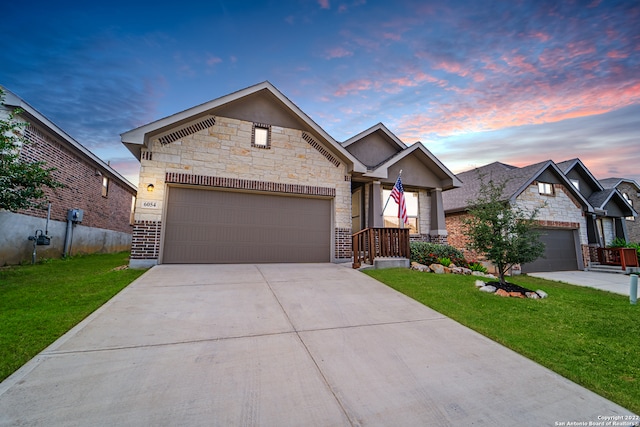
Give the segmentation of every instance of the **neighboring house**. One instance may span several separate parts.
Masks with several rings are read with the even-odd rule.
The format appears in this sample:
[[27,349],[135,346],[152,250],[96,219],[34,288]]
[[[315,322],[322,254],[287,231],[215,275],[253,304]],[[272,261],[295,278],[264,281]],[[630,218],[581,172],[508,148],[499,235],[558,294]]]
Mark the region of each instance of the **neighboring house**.
[[364,227],[382,227],[386,218],[388,226],[398,226],[390,214],[388,219],[383,216],[384,191],[392,188],[400,168],[408,198],[417,198],[417,208],[411,207],[411,224],[416,238],[438,241],[447,240],[441,196],[442,191],[457,186],[458,180],[420,143],[407,147],[382,125],[378,125],[341,144],[328,134],[269,82],[263,82],[121,134],[122,141],[141,162],[139,191],[136,206],[131,262],[131,267],[143,267],[161,263],[341,262],[352,258],[352,233]]
[[447,228],[449,232],[449,243],[464,250],[467,242],[464,232],[463,220],[468,214],[469,202],[476,199],[482,180],[486,182],[491,179],[498,183],[507,182],[503,195],[505,200],[529,211],[539,207],[540,211],[536,219],[545,247],[545,254],[537,260],[521,266],[523,272],[571,270],[581,270],[589,267],[590,263],[597,261],[596,249],[606,247],[615,237],[626,238],[625,217],[637,215],[617,190],[603,188],[578,158],[554,164],[551,160],[519,168],[498,162],[456,175],[463,183],[462,187],[445,193],[444,200]]
[[[610,189],[614,188],[618,190],[628,204],[637,212],[640,207],[640,185],[634,180],[623,178],[609,178],[599,180],[600,184],[606,189]],[[624,218],[627,231],[627,242],[640,243],[640,221],[635,216],[631,215]]]
[[[466,252],[467,240],[463,222],[468,216],[469,202],[477,198],[482,183],[491,180],[497,183],[507,182],[503,194],[503,200],[529,211],[540,208],[536,219],[541,232],[541,239],[546,245],[544,256],[533,262],[520,266],[523,272],[585,269],[589,261],[586,214],[594,211],[588,202],[552,160],[520,168],[497,162],[456,175],[464,183],[460,188],[444,193],[444,200],[446,222],[450,244]],[[468,258],[475,258],[476,254],[465,253]]]
[[[50,210],[34,208],[17,212],[0,211],[0,265],[20,263],[32,259],[33,243],[27,237],[47,233],[51,238],[49,244],[36,246],[37,258],[53,258],[84,253],[125,251],[130,249],[132,232],[131,221],[132,208],[137,188],[95,155],[15,94],[5,89],[4,105],[0,106],[0,114],[6,115],[17,108],[22,110],[15,120],[28,123],[24,136],[30,142],[21,148],[20,157],[30,161],[45,161],[47,166],[58,169],[53,173],[54,178],[66,186],[55,190],[46,189],[46,198],[43,203],[50,202]],[[81,221],[68,221],[69,210],[82,210]]]
[[616,238],[629,240],[625,217],[634,218],[638,215],[633,208],[629,205],[622,194],[616,188],[604,188],[579,159],[572,159],[558,163],[558,166],[572,183],[588,201],[593,208],[592,214],[587,216],[587,228],[589,243],[592,252],[590,260],[595,261],[594,249],[607,247]]

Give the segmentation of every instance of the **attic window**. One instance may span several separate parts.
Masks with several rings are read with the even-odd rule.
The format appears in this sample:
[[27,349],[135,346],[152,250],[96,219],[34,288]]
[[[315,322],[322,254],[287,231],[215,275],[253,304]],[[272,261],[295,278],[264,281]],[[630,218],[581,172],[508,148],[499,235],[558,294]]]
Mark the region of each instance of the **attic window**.
[[580,190],[580,184],[579,180],[575,179],[572,179],[570,180],[572,184],[573,184],[576,189]]
[[539,182],[538,183],[538,188],[539,194],[544,195],[554,195],[553,186],[551,183]]
[[252,146],[259,148],[270,148],[271,136],[271,130],[269,125],[254,123],[252,131]]

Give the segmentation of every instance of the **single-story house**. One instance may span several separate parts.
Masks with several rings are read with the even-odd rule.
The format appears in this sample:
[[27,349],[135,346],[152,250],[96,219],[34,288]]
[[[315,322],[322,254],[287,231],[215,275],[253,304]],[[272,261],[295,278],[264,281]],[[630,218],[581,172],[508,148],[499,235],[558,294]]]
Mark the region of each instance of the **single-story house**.
[[[523,167],[517,167],[497,162],[458,174],[462,186],[444,194],[445,215],[450,244],[465,252],[467,244],[463,222],[468,215],[467,211],[472,201],[476,199],[482,182],[492,180],[497,183],[507,182],[502,196],[505,201],[529,211],[540,208],[536,219],[545,247],[545,254],[535,261],[520,266],[522,272],[577,270],[586,269],[595,258],[594,248],[602,247],[613,239],[624,235],[623,228],[619,226],[620,217],[636,214],[624,201],[618,191],[604,190],[578,158],[556,164],[550,160]],[[478,254],[467,254],[474,259]]]
[[[624,199],[636,212],[640,206],[640,185],[634,180],[626,178],[607,178],[605,179],[600,179],[599,182],[604,189],[617,189]],[[625,222],[627,234],[627,242],[640,243],[640,221],[637,220],[636,216],[632,215],[625,217]]]
[[[53,167],[57,169],[53,174],[54,178],[66,186],[55,190],[45,189],[46,196],[44,209],[32,208],[16,212],[0,211],[0,229],[3,237],[0,241],[0,265],[20,263],[32,259],[35,240],[27,239],[37,234],[50,236],[48,244],[36,246],[37,258],[55,258],[65,255],[125,251],[130,249],[132,232],[132,209],[137,192],[137,188],[106,163],[25,101],[9,90],[5,89],[4,99],[0,108],[0,114],[7,119],[9,111],[22,110],[14,119],[27,124],[23,135],[29,143],[20,148],[20,158],[29,161],[44,161],[47,167]],[[44,243],[48,240],[42,238],[39,243]]]
[[400,226],[390,210],[383,212],[385,194],[392,188],[401,169],[411,217],[408,225],[415,239],[446,241],[442,192],[458,185],[458,179],[419,142],[408,147],[380,123],[342,143],[338,142],[269,82],[263,82],[142,126],[122,134],[121,140],[141,163],[139,191],[136,204],[131,261],[131,267],[145,267],[160,263],[258,263],[281,262],[343,262],[352,258],[352,233],[366,227]]

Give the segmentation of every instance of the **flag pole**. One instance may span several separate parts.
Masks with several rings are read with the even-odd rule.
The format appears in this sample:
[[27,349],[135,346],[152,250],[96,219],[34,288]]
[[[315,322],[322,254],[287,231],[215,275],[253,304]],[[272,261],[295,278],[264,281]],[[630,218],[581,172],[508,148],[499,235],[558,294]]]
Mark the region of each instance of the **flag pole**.
[[[388,197],[386,202],[383,208],[381,215],[382,216],[384,215],[384,211],[386,208],[391,197],[391,193]],[[394,181],[394,186],[396,181],[397,183],[398,178],[400,178],[402,173],[402,168],[399,173],[398,177],[395,182]]]

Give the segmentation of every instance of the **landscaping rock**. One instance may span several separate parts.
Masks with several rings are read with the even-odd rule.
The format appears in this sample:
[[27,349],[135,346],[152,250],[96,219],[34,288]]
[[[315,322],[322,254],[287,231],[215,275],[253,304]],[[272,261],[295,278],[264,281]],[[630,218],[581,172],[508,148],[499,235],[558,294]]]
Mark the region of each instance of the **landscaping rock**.
[[549,295],[545,292],[541,290],[536,290],[535,292],[538,294],[541,299],[547,298],[548,296]]
[[483,292],[492,293],[496,292],[496,287],[489,285],[485,286],[482,287],[478,289]]
[[476,276],[484,277],[485,275],[485,274],[479,271],[473,271],[472,270],[471,275]]
[[525,297],[522,293],[518,292],[509,292],[509,296],[519,298],[525,298]]
[[422,272],[429,272],[430,270],[428,266],[416,262],[412,262],[411,265],[411,269],[414,270]]
[[497,277],[495,275],[488,273],[490,274],[484,274],[484,277],[492,279],[496,279]]
[[526,294],[527,298],[534,299],[538,299],[541,297],[535,292],[527,292]]
[[511,296],[510,293],[502,289],[497,289],[498,290],[494,293],[502,297],[509,297]]
[[468,268],[462,267],[461,270],[462,270],[462,274],[466,275],[470,275],[472,274],[472,270]]
[[486,286],[486,283],[484,281],[480,280],[476,280],[475,282],[475,286],[478,288],[480,288]]
[[445,268],[443,265],[439,264],[431,264],[429,267],[431,270],[432,271],[437,274],[444,274],[445,272]]

